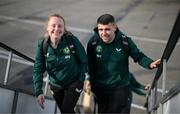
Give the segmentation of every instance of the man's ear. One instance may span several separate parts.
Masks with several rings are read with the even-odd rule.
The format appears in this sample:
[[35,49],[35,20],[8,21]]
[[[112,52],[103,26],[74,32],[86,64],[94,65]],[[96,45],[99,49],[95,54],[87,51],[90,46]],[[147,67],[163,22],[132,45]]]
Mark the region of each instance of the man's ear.
[[117,29],[117,24],[114,23],[113,25],[114,27],[114,31],[118,30]]

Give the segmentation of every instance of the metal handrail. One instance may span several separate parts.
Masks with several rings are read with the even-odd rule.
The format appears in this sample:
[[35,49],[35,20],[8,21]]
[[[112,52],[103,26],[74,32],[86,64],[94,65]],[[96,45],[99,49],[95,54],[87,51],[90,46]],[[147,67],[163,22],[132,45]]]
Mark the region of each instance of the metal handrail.
[[25,55],[10,47],[1,42],[0,43],[0,47],[1,47],[6,50],[9,51],[9,54],[7,63],[5,76],[4,81],[4,85],[7,85],[8,83],[9,74],[11,66],[11,65],[13,54],[15,54],[20,57],[21,57],[26,60],[31,62],[34,63],[35,61],[29,57]]
[[[161,62],[158,68],[152,83],[151,91],[148,93],[149,95],[152,94],[154,98],[153,100],[152,98],[153,103],[150,105],[154,106],[150,108],[152,109],[148,112],[151,112],[155,110],[156,110],[160,103],[161,102],[157,103],[157,87],[158,81],[162,73],[162,71],[164,71],[163,74],[163,79],[165,79],[164,75],[166,74],[164,70],[166,70],[166,64],[168,61],[177,43],[180,36],[180,9],[177,17],[173,28],[167,44],[163,54],[161,58]],[[163,87],[164,91],[165,91],[165,87]],[[163,86],[164,84],[166,82],[163,82]],[[165,92],[162,92],[164,93],[163,96],[164,94],[165,96]],[[145,101],[148,102],[148,100]],[[145,104],[147,104],[146,102]]]
[[164,95],[164,96],[161,100],[161,101],[159,102],[164,103],[167,101],[180,92],[180,83],[177,83],[175,86],[170,89],[166,95]]
[[34,63],[35,61],[35,60],[27,56],[12,48],[8,46],[1,42],[0,43],[0,47],[1,47],[7,50],[8,51],[10,51],[15,54],[25,59],[26,60],[27,60]]
[[[27,56],[12,48],[8,46],[1,42],[0,43],[0,47],[4,48],[5,50],[10,51],[8,62],[7,66],[6,71],[4,82],[5,86],[7,84],[8,78],[10,67],[11,62],[12,58],[12,54],[16,54],[17,56],[21,57],[26,60],[30,62],[35,63],[35,60]],[[44,95],[48,95],[47,94],[48,89],[47,91],[48,88],[48,80],[47,78],[44,82],[47,83],[44,85],[46,85],[44,89],[45,93],[44,91]],[[48,78],[48,74],[47,77]]]
[[154,108],[153,106],[152,110],[156,110],[158,107],[159,109],[160,103],[162,104],[166,102],[176,95],[180,92],[180,83],[178,84],[177,84],[168,91],[168,93],[167,93],[163,96],[159,102],[159,104],[154,105]]
[[161,62],[160,66],[157,71],[152,84],[152,89],[154,88],[156,81],[158,81],[161,75],[163,66],[163,62],[162,62],[165,58],[167,61],[167,63],[169,59],[171,55],[171,54],[175,47],[180,36],[180,10],[177,17],[173,28],[169,39],[163,54],[161,58]]

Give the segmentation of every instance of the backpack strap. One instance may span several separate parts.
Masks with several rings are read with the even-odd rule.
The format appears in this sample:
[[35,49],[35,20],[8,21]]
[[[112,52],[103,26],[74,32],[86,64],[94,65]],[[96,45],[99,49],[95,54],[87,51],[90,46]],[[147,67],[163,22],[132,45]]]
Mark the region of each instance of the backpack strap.
[[47,67],[47,60],[46,62],[47,57],[48,43],[50,39],[49,37],[44,37],[46,38],[43,38],[42,44],[43,44],[42,48],[44,49],[42,49],[43,53],[44,57],[43,55],[45,66],[46,64],[46,69]]
[[73,35],[71,34],[67,34],[66,36],[65,34],[65,38],[68,48],[69,48],[71,53],[74,55],[75,55],[76,51],[75,52],[75,47],[73,43],[72,38]]
[[99,41],[96,36],[93,36],[93,40],[91,44],[93,47],[93,49],[95,49]]
[[125,51],[128,56],[130,52],[130,49],[128,41],[128,37],[126,35],[122,34],[121,36],[122,38],[121,42],[123,50]]
[[45,57],[47,56],[48,44],[48,43],[50,39],[49,37],[45,37],[43,40],[43,53]]
[[70,50],[70,51],[78,62],[79,62],[78,56],[77,56],[75,48],[73,41],[73,37],[72,39],[73,34],[69,32],[65,34],[65,37],[64,37],[68,47]]
[[96,47],[97,46],[97,42],[98,42],[95,36],[93,36],[93,38],[92,45]]
[[[92,43],[91,43],[94,56],[95,57],[96,57],[96,48],[98,44],[99,41],[96,36],[93,36],[93,40]],[[96,58],[94,58],[94,59],[95,59]]]

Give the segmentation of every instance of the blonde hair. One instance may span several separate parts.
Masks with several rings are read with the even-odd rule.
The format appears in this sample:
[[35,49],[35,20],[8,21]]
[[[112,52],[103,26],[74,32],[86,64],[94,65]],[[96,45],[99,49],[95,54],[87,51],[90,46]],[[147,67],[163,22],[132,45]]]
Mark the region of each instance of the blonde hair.
[[49,14],[48,18],[45,23],[45,32],[44,37],[49,37],[48,33],[46,29],[47,29],[48,23],[51,18],[52,17],[56,17],[62,19],[64,23],[64,31],[65,33],[63,34],[67,33],[68,33],[68,32],[65,26],[65,21],[63,17],[59,14],[55,14],[57,13],[50,15]]

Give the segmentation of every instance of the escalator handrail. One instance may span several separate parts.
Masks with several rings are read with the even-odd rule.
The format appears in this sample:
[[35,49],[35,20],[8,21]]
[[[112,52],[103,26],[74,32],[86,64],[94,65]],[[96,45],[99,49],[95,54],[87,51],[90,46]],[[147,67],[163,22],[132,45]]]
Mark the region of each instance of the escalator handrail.
[[0,43],[0,47],[4,48],[5,50],[10,51],[14,54],[18,55],[20,57],[24,58],[24,59],[33,63],[35,62],[35,60],[27,56],[12,48],[1,42]]
[[152,88],[150,89],[153,89],[154,88],[156,83],[159,79],[162,73],[163,63],[164,58],[168,63],[169,57],[170,59],[171,54],[175,47],[177,43],[180,36],[180,9],[177,17],[173,28],[167,44],[163,54],[161,58],[161,63],[155,75],[154,79],[152,83]]
[[162,103],[160,104],[163,104],[167,101],[169,100],[180,92],[180,83],[178,83],[167,92],[169,93],[166,93],[163,97],[160,102]]

